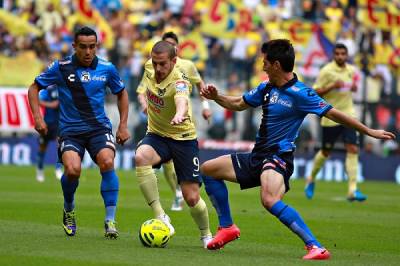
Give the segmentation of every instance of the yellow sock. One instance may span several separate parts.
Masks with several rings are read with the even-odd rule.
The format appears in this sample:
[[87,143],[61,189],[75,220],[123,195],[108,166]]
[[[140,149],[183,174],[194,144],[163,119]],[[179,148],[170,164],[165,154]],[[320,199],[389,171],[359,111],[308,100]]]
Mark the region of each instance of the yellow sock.
[[346,170],[348,177],[348,193],[351,194],[357,189],[357,184],[358,164],[358,154],[356,153],[347,153],[345,164]]
[[174,167],[173,161],[171,160],[168,162],[163,164],[163,169],[166,180],[170,187],[173,192],[174,193],[175,193],[177,185],[177,178],[176,173]]
[[325,162],[327,158],[327,156],[326,158],[320,149],[315,156],[314,158],[312,171],[311,172],[311,181],[314,181],[318,173],[322,167]]
[[196,224],[197,224],[201,234],[201,236],[208,236],[212,235],[210,230],[209,223],[208,210],[206,204],[202,198],[200,196],[200,199],[197,204],[193,207],[190,208],[190,212]]
[[159,198],[157,179],[154,171],[151,166],[140,166],[136,168],[136,173],[141,191],[144,196],[146,201],[153,211],[155,218],[165,213],[161,205]]

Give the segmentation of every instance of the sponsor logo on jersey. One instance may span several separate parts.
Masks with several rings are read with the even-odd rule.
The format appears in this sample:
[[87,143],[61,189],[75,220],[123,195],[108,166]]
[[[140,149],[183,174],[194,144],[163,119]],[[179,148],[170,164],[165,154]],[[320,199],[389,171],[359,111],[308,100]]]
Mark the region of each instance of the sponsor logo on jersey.
[[278,99],[277,103],[286,107],[291,108],[292,106],[292,102],[288,100],[280,99]]
[[75,82],[75,74],[71,74],[66,78],[71,82]]
[[179,92],[183,92],[188,91],[188,86],[186,82],[180,81],[178,81],[175,83],[176,87],[176,91]]
[[71,60],[66,60],[64,61],[59,61],[60,66],[61,65],[65,65],[71,63]]
[[164,107],[165,104],[163,99],[152,93],[148,90],[147,91],[147,99],[151,102],[157,106],[162,107]]

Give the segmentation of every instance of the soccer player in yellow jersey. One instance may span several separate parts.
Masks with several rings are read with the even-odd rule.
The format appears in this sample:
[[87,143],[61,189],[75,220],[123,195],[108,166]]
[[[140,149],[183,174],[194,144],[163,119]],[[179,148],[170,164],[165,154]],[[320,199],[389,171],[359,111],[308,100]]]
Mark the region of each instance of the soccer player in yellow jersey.
[[[176,174],[172,160],[163,164],[164,175],[175,196],[175,198],[171,207],[171,210],[176,211],[181,211],[183,208],[183,199],[182,192],[179,185],[177,183]],[[183,59],[177,57],[177,61],[175,67],[179,69],[187,78],[191,84],[195,84],[199,91],[206,86],[205,85],[202,79],[193,62],[189,60]],[[142,80],[137,88],[138,100],[144,113],[147,113],[147,102],[145,92],[146,90],[144,84],[145,77],[147,73],[152,74],[154,71],[151,58],[144,64],[144,74]],[[171,43],[174,47],[178,47],[178,38],[176,34],[172,32],[167,32],[162,35],[162,40]],[[209,120],[212,114],[207,100],[202,97],[201,98],[203,110],[202,111],[202,115],[204,119]],[[191,93],[191,86],[190,91]]]
[[177,60],[175,47],[166,41],[159,41],[153,47],[151,52],[152,64],[154,69],[154,73],[145,73],[144,85],[146,90],[148,125],[146,136],[139,142],[135,158],[137,176],[140,188],[147,202],[152,209],[155,217],[165,222],[170,229],[170,234],[174,235],[175,231],[168,216],[163,209],[160,202],[157,181],[153,167],[169,161],[173,160],[178,182],[181,186],[184,199],[190,208],[190,212],[200,231],[204,249],[212,238],[209,226],[208,212],[207,207],[199,192],[202,181],[199,170],[198,146],[196,133],[189,96],[191,85],[185,76],[175,65]]
[[[348,176],[348,195],[347,199],[350,201],[363,201],[367,199],[367,196],[361,193],[357,188],[358,158],[358,134],[354,129],[343,126],[323,116],[321,120],[322,130],[322,149],[315,155],[313,168],[310,176],[306,180],[305,193],[307,198],[311,199],[313,197],[315,185],[315,178],[319,171],[330,154],[336,141],[341,138],[345,144],[346,154],[345,168]],[[347,63],[348,55],[348,51],[345,45],[338,43],[334,49],[334,60],[322,68],[314,86],[315,91],[334,107],[339,110],[351,116],[355,116],[352,97],[352,92],[357,90],[354,79],[355,67]]]

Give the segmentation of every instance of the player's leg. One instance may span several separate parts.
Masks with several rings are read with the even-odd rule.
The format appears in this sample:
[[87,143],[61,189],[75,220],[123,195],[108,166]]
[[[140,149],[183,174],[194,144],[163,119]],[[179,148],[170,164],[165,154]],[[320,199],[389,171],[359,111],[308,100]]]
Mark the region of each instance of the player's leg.
[[152,208],[155,218],[158,218],[164,221],[170,229],[170,234],[172,235],[176,232],[172,225],[169,217],[165,212],[160,202],[157,179],[152,166],[158,165],[163,161],[167,161],[171,159],[169,152],[169,149],[165,142],[165,139],[154,134],[147,134],[138,145],[135,156],[136,174],[140,189],[148,205]]
[[318,151],[314,158],[313,163],[313,167],[311,173],[311,175],[306,178],[306,183],[304,192],[308,199],[312,199],[314,194],[315,184],[315,180],[317,175],[330,155],[330,151],[331,151],[338,137],[341,133],[341,127],[322,127],[322,149]]
[[36,178],[36,180],[39,182],[44,182],[45,178],[44,173],[43,167],[44,169],[44,159],[46,151],[47,146],[47,142],[45,137],[43,136],[39,136],[39,140],[38,138],[39,144],[37,156]]
[[198,155],[199,151],[198,148],[198,144],[196,140],[189,140],[187,141],[173,141],[168,143],[174,147],[172,151],[171,151],[177,175],[178,182],[181,186],[184,200],[189,207],[191,216],[199,228],[200,234],[200,238],[203,244],[205,249],[212,238],[212,236],[209,225],[209,221],[208,210],[206,204],[200,195],[200,185],[202,181],[200,174],[200,165]]
[[224,180],[227,180],[231,182],[237,182],[236,176],[231,155],[226,155],[204,162],[201,166],[201,173],[202,173],[206,191],[217,213],[219,222],[218,230],[213,240],[206,246],[210,249],[217,249],[221,248],[226,244],[236,239],[240,236],[240,230],[233,222],[231,215],[229,203],[228,191]]
[[284,203],[281,199],[283,198],[285,191],[285,185],[284,178],[282,174],[270,168],[278,168],[274,166],[263,171],[261,175],[261,201],[264,207],[272,214],[276,217],[294,233],[302,239],[309,251],[302,259],[328,259],[330,255],[326,249],[322,247],[303,220],[299,214],[295,209]]
[[177,183],[177,179],[175,170],[174,165],[172,160],[169,161],[163,164],[163,170],[166,180],[175,196],[174,199],[171,209],[173,211],[179,211],[183,210],[183,197],[181,187]]
[[358,142],[358,136],[355,130],[349,129],[345,129],[344,134],[344,139],[346,151],[346,155],[345,166],[348,178],[348,201],[363,201],[367,199],[367,196],[362,193],[359,190],[357,186],[358,166],[359,155]]

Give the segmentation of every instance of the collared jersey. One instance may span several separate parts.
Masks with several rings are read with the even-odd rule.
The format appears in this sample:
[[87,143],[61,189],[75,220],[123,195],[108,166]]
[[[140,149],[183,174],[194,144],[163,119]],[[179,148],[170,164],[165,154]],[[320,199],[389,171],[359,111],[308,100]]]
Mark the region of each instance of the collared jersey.
[[[197,69],[192,61],[184,59],[177,57],[177,61],[174,68],[178,68],[192,85],[197,84],[202,80],[200,75]],[[150,59],[145,63],[144,68],[145,72],[141,81],[137,89],[137,94],[141,94],[145,93],[144,80],[146,72],[147,74],[148,72],[151,76],[154,72],[154,70],[151,59]],[[191,94],[192,87],[190,88],[190,92]]]
[[119,94],[125,87],[114,65],[102,59],[95,57],[92,63],[89,67],[83,67],[78,64],[75,54],[59,61],[55,61],[42,73],[36,77],[35,82],[41,89],[45,89],[52,85],[57,85],[59,96],[59,132],[60,136],[69,135],[74,135],[104,129],[112,130],[112,126],[110,121],[106,115],[104,105],[104,100],[107,86],[113,94]]
[[326,101],[318,96],[313,89],[309,88],[303,83],[298,81],[296,74],[295,77],[282,87],[276,87],[267,82],[263,82],[257,87],[243,95],[243,100],[249,105],[253,107],[262,106],[262,120],[256,138],[256,143],[252,152],[261,153],[273,150],[279,153],[294,151],[296,147],[294,143],[297,137],[300,125],[307,114],[312,113],[322,116],[333,107],[326,102]]
[[[195,126],[193,121],[192,108],[189,97],[191,88],[191,84],[183,74],[175,66],[172,72],[160,83],[158,85],[153,74],[145,73],[143,84],[146,90],[145,89],[148,107],[147,111],[148,117],[148,132],[156,134],[163,137],[168,137],[177,140],[189,140],[196,139],[196,135]],[[188,118],[181,125],[171,125],[171,121],[176,113],[175,97],[185,97],[188,101]]]
[[[53,85],[54,86],[50,86],[45,90],[43,90],[39,91],[39,99],[40,101],[49,102],[53,102],[58,100],[58,91],[57,86]],[[54,124],[58,124],[59,110],[59,108],[51,108],[45,107],[44,112],[44,121],[45,121],[47,125]]]
[[[352,93],[351,88],[353,81],[355,73],[355,67],[347,63],[344,68],[339,67],[336,62],[332,61],[323,67],[320,72],[314,85],[315,89],[324,87],[329,86],[339,80],[344,82],[343,88],[337,89],[333,89],[324,95],[322,97],[328,102],[335,108],[355,118],[355,111],[353,106]],[[337,123],[325,117],[321,118],[321,126],[337,126]]]

